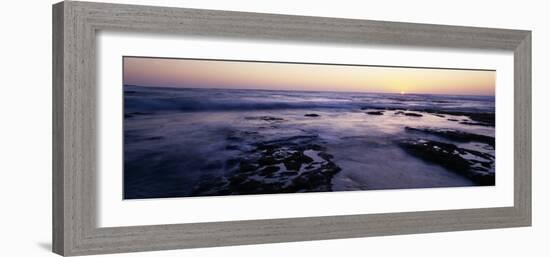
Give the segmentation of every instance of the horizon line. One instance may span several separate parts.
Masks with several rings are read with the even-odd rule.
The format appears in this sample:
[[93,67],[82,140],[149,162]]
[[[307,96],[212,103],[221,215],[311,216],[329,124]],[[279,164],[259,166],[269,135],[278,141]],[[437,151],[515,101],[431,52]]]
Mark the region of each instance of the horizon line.
[[403,93],[395,92],[383,92],[365,91],[361,92],[357,91],[342,91],[320,90],[295,90],[273,89],[262,89],[240,88],[220,88],[212,87],[204,88],[192,87],[170,86],[160,86],[128,84],[123,83],[123,86],[131,86],[151,88],[181,89],[198,89],[202,90],[206,89],[225,90],[246,90],[269,91],[297,92],[317,92],[340,93],[347,93],[370,94],[384,94],[407,95],[429,95],[452,96],[469,96],[492,97],[496,97],[496,94],[490,95],[484,95],[462,94],[452,94],[430,93],[415,93],[407,92]]

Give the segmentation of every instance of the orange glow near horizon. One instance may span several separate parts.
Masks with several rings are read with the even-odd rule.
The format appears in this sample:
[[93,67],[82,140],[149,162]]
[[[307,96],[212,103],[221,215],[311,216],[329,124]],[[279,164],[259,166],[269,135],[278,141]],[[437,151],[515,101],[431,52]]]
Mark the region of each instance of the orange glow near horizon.
[[288,63],[251,62],[207,60],[156,58],[124,57],[124,84],[133,85],[168,87],[203,88],[227,88],[250,89],[282,90],[319,91],[371,92],[406,94],[416,93],[423,94],[478,95],[495,95],[495,88],[496,72],[483,70],[466,70],[390,67],[308,64]]

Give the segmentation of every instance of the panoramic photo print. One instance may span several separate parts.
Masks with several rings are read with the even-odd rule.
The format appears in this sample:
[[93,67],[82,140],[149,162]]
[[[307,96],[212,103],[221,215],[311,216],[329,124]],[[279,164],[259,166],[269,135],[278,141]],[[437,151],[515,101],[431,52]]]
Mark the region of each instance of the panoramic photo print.
[[124,199],[318,192],[395,189],[484,186],[495,186],[495,70],[305,63],[141,57],[122,57],[123,66],[124,130],[124,170]]

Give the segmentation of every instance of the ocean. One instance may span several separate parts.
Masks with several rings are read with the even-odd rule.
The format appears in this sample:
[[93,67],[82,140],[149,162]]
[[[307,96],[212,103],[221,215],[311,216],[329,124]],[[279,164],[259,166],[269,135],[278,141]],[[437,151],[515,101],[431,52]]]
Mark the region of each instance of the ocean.
[[493,186],[495,179],[495,96],[470,96],[335,92],[314,92],[225,89],[165,88],[124,85],[124,199],[315,192],[478,186]]

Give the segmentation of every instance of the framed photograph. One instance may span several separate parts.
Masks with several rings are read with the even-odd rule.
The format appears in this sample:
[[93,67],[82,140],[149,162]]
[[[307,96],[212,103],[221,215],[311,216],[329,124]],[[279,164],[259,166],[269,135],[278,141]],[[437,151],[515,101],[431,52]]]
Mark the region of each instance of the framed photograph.
[[220,11],[67,1],[53,5],[53,251],[63,256],[344,238],[527,226],[531,226],[531,31]]

